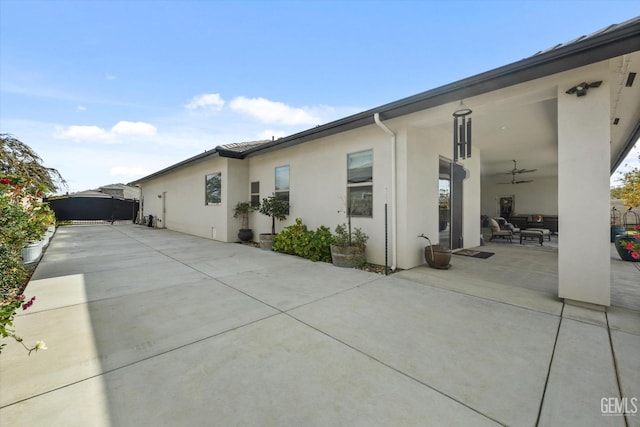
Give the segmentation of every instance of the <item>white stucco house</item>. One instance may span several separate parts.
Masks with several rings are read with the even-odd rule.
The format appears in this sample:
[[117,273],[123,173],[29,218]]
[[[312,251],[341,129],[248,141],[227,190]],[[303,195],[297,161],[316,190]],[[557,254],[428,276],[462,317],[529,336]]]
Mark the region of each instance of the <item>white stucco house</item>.
[[[298,217],[312,229],[323,224],[332,228],[347,221],[343,212],[347,201],[358,208],[352,223],[370,235],[366,258],[372,263],[385,264],[385,221],[388,239],[388,258],[393,267],[409,268],[422,264],[423,240],[416,237],[422,233],[453,247],[479,247],[481,232],[480,214],[499,215],[498,199],[507,195],[513,198],[515,211],[556,215],[562,240],[559,250],[559,297],[606,306],[610,305],[609,183],[612,174],[640,136],[640,79],[633,79],[640,70],[640,16],[628,21],[554,47],[517,62],[280,139],[220,146],[133,182],[141,188],[143,214],[157,216],[158,226],[226,242],[236,242],[240,222],[232,217],[235,203],[277,193],[291,202],[290,216],[278,228],[291,224]],[[453,166],[453,115],[462,101],[472,112],[472,154]],[[535,169],[522,184],[501,184],[506,178],[497,174],[514,169],[513,159],[518,160],[518,168]],[[441,234],[439,201],[442,189],[450,193],[449,226]],[[255,212],[249,224],[256,234],[270,231],[269,219]]]

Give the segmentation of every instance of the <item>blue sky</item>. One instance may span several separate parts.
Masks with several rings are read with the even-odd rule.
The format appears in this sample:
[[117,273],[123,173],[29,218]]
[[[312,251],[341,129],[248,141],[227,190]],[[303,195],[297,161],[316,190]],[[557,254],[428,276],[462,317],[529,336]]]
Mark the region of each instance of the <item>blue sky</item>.
[[640,4],[636,1],[336,1],[169,1],[136,0],[122,1],[0,0],[0,132],[13,134],[39,152],[47,166],[58,168],[74,192],[117,182],[128,182],[221,144],[284,136],[526,58],[541,50],[640,15]]

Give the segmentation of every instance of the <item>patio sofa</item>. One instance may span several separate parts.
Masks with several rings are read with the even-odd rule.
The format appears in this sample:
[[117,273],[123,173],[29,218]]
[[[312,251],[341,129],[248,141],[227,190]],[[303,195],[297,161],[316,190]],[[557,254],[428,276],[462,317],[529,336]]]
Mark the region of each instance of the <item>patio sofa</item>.
[[558,234],[558,215],[532,214],[516,214],[518,215],[513,215],[508,219],[514,226],[523,230],[530,229],[548,229],[553,234]]

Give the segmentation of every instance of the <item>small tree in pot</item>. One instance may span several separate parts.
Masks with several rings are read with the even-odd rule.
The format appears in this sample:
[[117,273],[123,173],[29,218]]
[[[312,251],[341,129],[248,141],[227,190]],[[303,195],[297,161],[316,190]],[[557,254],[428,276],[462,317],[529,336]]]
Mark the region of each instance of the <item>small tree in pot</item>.
[[234,208],[234,218],[241,218],[241,229],[239,230],[238,237],[241,241],[245,243],[249,241],[253,238],[253,231],[249,227],[249,213],[255,210],[255,207],[249,202],[238,202]]
[[344,224],[338,225],[335,229],[335,233],[331,247],[331,251],[332,261],[334,265],[341,267],[357,268],[362,267],[366,264],[366,258],[365,254],[366,244],[369,238],[360,228],[355,228],[351,232],[350,221],[348,226]]
[[277,219],[281,221],[286,219],[289,211],[289,204],[287,201],[277,198],[274,194],[266,198],[265,197],[257,210],[262,214],[272,218],[271,233],[263,233],[259,235],[260,239],[261,249],[268,250],[272,250],[273,238],[276,234],[275,229],[275,220]]

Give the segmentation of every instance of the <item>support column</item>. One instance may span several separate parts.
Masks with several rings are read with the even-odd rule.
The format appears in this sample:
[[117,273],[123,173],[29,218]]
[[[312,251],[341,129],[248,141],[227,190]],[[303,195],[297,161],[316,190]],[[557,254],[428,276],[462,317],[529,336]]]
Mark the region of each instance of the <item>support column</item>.
[[558,202],[560,243],[558,264],[559,268],[559,297],[572,300],[606,306],[610,306],[610,237],[609,233],[610,165],[610,107],[609,84],[605,80],[600,87],[590,89],[586,95],[581,97],[564,93],[567,88],[558,87]]

